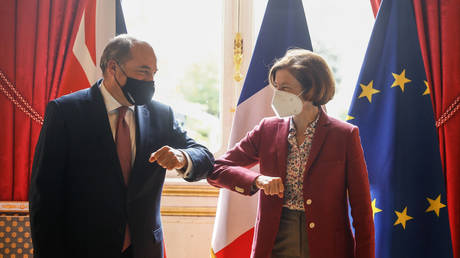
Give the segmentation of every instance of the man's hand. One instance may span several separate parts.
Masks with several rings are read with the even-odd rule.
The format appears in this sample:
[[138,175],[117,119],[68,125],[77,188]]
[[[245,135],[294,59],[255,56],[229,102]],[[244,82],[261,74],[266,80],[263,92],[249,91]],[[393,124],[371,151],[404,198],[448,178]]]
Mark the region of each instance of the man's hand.
[[272,195],[278,195],[278,197],[283,198],[284,187],[283,184],[282,179],[279,177],[273,177],[265,176],[261,175],[256,178],[255,183],[256,187],[263,190],[265,194]]
[[155,161],[162,167],[168,170],[177,169],[182,169],[187,167],[187,159],[182,151],[178,150],[175,149],[169,146],[164,146],[152,154],[151,155],[149,161],[151,163],[155,162]]

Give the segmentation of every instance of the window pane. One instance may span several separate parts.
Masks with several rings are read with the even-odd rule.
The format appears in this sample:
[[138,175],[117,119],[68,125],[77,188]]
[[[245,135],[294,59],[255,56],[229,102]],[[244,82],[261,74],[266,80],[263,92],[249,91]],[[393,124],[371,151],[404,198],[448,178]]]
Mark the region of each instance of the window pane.
[[221,82],[222,46],[222,1],[211,0],[177,1],[151,0],[130,0],[122,2],[128,33],[146,41],[150,43],[154,49],[157,57],[158,72],[155,77],[156,90],[154,99],[171,106],[175,112],[176,118],[183,126],[191,137],[208,147],[212,151],[216,151],[220,146],[221,124],[219,120],[220,105],[219,96]]

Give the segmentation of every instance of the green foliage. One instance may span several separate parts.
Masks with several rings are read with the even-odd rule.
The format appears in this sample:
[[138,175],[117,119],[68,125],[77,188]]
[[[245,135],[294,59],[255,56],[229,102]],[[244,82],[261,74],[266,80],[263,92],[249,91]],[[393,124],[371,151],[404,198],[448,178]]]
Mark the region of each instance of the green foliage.
[[186,72],[183,79],[182,79],[177,87],[178,92],[182,93],[185,99],[190,102],[203,104],[207,107],[206,112],[214,116],[219,117],[219,76],[218,69],[215,64],[208,62],[207,63],[193,64]]
[[338,70],[339,62],[339,55],[332,50],[332,48],[328,47],[324,42],[316,41],[313,47],[314,52],[320,55],[326,60],[332,71],[336,84],[340,84],[342,79],[339,74],[339,68]]

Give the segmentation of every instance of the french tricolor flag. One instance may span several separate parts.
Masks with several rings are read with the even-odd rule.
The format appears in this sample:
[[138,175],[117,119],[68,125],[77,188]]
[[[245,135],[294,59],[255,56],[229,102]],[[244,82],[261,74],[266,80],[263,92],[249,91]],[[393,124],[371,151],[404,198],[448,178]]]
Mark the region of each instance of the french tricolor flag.
[[[297,47],[312,50],[312,47],[302,2],[301,0],[269,0],[248,71],[238,103],[233,123],[229,147],[231,148],[259,123],[265,117],[274,116],[271,106],[273,91],[268,84],[268,71],[275,60],[282,57],[288,49]],[[254,229],[254,225],[257,212],[258,194],[249,197],[237,194],[226,189],[221,189],[219,197],[215,223],[213,232],[211,253],[213,257],[222,258],[241,258],[250,257]]]

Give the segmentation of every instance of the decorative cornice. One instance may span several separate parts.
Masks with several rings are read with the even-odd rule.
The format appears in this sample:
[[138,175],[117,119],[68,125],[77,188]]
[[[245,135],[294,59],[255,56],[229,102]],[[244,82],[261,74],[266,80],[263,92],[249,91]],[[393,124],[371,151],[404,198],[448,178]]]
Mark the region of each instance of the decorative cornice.
[[[162,206],[161,209],[161,216],[189,216],[210,217],[214,217],[216,213],[216,207],[205,207],[197,206],[199,207],[181,206]],[[0,204],[0,213],[15,213],[28,214],[29,210],[29,206],[28,202],[22,201],[6,202],[2,201]]]
[[187,196],[208,197],[218,197],[219,193],[219,189],[208,185],[171,185],[165,184],[163,190],[163,195],[168,196]]
[[28,214],[29,210],[29,203],[26,201],[0,201],[0,213],[24,213]]
[[214,217],[216,213],[216,208],[214,207],[196,207],[176,206],[165,206],[161,207],[161,215],[164,216],[189,216],[208,217]]

